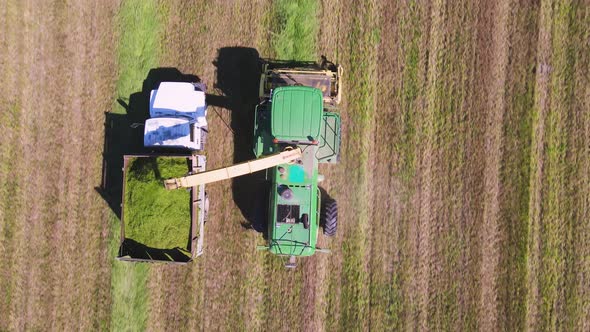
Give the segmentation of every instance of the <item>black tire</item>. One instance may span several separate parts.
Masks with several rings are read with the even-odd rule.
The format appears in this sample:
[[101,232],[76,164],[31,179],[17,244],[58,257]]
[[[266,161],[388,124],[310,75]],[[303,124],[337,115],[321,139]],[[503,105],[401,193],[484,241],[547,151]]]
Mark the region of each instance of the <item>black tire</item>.
[[337,202],[334,200],[330,200],[325,203],[323,218],[323,231],[324,235],[329,236],[336,236],[337,226],[338,213]]

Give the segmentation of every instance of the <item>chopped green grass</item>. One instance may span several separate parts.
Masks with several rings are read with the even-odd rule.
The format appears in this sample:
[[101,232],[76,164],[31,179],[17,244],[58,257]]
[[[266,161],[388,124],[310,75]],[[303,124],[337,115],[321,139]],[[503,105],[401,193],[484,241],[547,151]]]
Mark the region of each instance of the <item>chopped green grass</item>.
[[317,19],[319,6],[317,0],[279,0],[274,3],[275,21],[275,25],[277,28],[273,36],[272,45],[277,58],[283,60],[292,60],[303,61],[316,59],[316,44],[319,24]]
[[132,158],[126,176],[126,188],[124,209],[125,223],[125,237],[152,248],[165,249],[181,248],[189,251],[188,242],[190,238],[190,222],[191,218],[190,205],[190,192],[185,190],[177,190],[171,191],[164,188],[163,179],[182,176],[187,173],[188,166],[185,158],[177,158],[155,157],[153,158]]

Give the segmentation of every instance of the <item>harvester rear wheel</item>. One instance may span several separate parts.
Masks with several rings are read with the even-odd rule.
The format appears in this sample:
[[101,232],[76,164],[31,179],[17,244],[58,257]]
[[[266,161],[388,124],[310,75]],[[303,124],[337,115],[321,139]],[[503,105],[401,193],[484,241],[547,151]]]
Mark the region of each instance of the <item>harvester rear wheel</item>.
[[336,235],[337,227],[338,212],[337,203],[335,200],[330,200],[325,203],[325,206],[323,216],[323,231],[324,235],[328,236],[332,236]]

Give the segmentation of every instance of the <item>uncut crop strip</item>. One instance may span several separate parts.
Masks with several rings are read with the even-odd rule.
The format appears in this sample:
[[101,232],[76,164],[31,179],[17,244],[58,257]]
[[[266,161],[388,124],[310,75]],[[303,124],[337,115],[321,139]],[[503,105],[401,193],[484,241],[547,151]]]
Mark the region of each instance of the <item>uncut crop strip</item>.
[[[116,22],[119,36],[118,49],[118,78],[116,86],[116,97],[126,99],[133,93],[141,91],[143,80],[147,77],[148,71],[158,66],[158,56],[160,52],[161,25],[164,18],[160,16],[160,6],[154,1],[127,0],[123,2],[118,10]],[[112,300],[110,328],[116,330],[131,328],[142,330],[146,328],[148,316],[149,296],[146,286],[150,271],[147,264],[132,264],[115,260],[119,243],[120,222],[113,213],[111,217],[111,240],[109,254],[112,260],[111,291]],[[116,113],[123,113],[123,109],[118,105],[112,110]]]
[[315,0],[303,0],[291,1],[281,0],[275,2],[272,8],[272,16],[271,21],[277,31],[273,35],[271,43],[275,58],[283,60],[312,61],[317,60],[316,45],[319,23],[317,19],[318,15],[319,3]]

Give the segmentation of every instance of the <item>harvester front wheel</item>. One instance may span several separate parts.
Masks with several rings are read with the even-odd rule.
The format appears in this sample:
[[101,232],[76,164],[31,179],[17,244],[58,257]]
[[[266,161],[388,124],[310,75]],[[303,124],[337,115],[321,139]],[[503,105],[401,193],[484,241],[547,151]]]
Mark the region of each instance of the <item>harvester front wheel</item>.
[[325,205],[323,216],[323,231],[324,235],[328,236],[332,236],[336,235],[337,227],[338,212],[337,203],[335,200],[329,200]]

